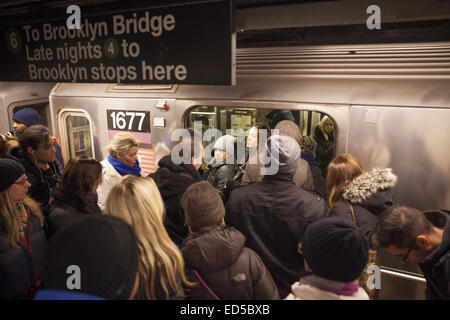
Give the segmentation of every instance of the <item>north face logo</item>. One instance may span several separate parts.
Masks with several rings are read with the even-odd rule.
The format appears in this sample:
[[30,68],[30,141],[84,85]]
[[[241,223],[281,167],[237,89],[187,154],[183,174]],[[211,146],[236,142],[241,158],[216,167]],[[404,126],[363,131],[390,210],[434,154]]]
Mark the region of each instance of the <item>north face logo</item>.
[[233,275],[233,280],[237,282],[244,281],[246,280],[246,275],[244,273],[240,273],[238,274],[234,276]]

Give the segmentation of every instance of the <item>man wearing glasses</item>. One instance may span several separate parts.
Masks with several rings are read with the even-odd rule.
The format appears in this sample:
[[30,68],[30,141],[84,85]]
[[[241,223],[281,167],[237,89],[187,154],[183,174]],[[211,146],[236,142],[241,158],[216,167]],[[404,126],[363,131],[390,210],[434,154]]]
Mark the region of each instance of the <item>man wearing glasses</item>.
[[404,206],[394,206],[381,214],[378,221],[372,240],[373,244],[380,248],[395,256],[403,263],[410,262],[414,262],[418,263],[427,281],[426,298],[430,300],[440,299],[445,300],[450,300],[450,212],[445,210],[424,211],[423,213],[415,209]]

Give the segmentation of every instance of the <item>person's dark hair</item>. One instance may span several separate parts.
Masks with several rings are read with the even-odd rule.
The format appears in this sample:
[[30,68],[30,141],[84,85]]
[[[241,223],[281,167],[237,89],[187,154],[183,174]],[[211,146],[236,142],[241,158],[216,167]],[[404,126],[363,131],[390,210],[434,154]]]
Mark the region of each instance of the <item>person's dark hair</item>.
[[271,134],[271,130],[269,126],[267,124],[263,123],[256,123],[252,128],[254,127],[258,129],[257,141],[257,145],[259,145],[259,131],[260,129],[264,129],[267,130],[267,139],[269,138]]
[[35,150],[38,149],[39,144],[46,143],[51,135],[52,135],[49,129],[42,125],[36,125],[28,127],[20,136],[19,141],[20,145],[23,155],[27,155],[27,148],[30,147]]
[[96,180],[100,178],[102,174],[102,167],[101,163],[94,159],[90,159],[86,157],[82,156],[83,157],[71,158],[67,164],[63,174],[61,178],[61,190],[70,190],[76,192],[80,192],[86,194],[90,192]]
[[426,219],[425,215],[418,210],[407,206],[393,206],[382,213],[379,217],[372,239],[372,243],[379,248],[386,248],[390,246],[393,246],[400,249],[405,249],[409,247],[420,234],[429,234],[432,230],[432,224]]
[[189,161],[192,157],[197,158],[202,148],[201,134],[197,131],[191,128],[186,128],[190,136],[180,136],[177,143],[173,146],[171,152],[178,152],[178,156],[182,158],[185,156],[184,151],[189,150],[191,151],[188,155]]

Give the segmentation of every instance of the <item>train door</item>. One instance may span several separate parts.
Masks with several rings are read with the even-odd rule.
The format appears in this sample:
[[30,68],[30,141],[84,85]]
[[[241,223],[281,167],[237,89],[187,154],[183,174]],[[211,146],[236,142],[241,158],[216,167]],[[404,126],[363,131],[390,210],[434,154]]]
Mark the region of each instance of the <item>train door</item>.
[[77,108],[61,108],[57,117],[61,142],[61,147],[65,164],[70,159],[77,156],[85,156],[89,158],[95,158],[95,152],[93,123],[91,117],[87,111]]

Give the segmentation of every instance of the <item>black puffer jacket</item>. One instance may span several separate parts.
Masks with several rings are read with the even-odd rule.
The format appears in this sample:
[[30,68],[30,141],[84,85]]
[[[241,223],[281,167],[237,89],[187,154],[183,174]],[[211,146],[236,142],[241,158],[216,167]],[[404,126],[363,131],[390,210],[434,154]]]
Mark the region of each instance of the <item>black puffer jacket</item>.
[[97,204],[97,198],[96,194],[87,196],[83,195],[76,191],[69,190],[63,191],[58,189],[53,193],[54,199],[55,199],[50,208],[49,219],[49,236],[53,236],[56,232],[83,217],[93,214],[103,214]]
[[45,171],[41,170],[29,160],[21,154],[21,147],[15,147],[9,151],[8,157],[20,162],[25,167],[27,178],[31,185],[28,192],[28,195],[40,204],[44,214],[47,215],[49,207],[48,203],[51,195],[51,191],[55,189],[59,186],[61,173],[59,170],[58,165],[55,161],[49,164],[50,168]]
[[187,227],[185,225],[184,212],[181,206],[180,200],[187,188],[192,184],[199,181],[202,181],[202,177],[192,164],[182,164],[178,165],[172,162],[170,154],[162,158],[158,163],[159,167],[157,171],[149,175],[155,182],[160,192],[166,207],[166,215],[164,223],[169,235],[174,242],[179,246],[188,233]]
[[[394,205],[393,196],[394,190],[397,180],[397,176],[393,174],[391,169],[375,168],[370,171],[363,174],[355,178],[345,189],[342,197],[352,205],[354,212],[357,224],[362,230],[369,241],[374,230],[378,219],[378,215],[390,207]],[[353,221],[350,209],[345,201],[339,201],[330,211],[330,216],[341,217],[348,220]]]
[[436,227],[444,230],[441,244],[427,256],[424,263],[419,264],[422,271],[427,282],[426,295],[426,299],[431,300],[450,300],[450,211],[442,210],[429,210],[423,212],[427,219]]
[[239,168],[236,164],[216,163],[214,159],[211,164],[208,164],[208,170],[209,168],[207,179],[208,182],[219,191],[220,196],[224,199],[225,197],[225,189],[228,181],[232,181],[238,172]]
[[334,134],[332,133],[328,134],[328,140],[326,140],[324,135],[319,126],[316,126],[314,130],[314,138],[317,143],[316,156],[316,160],[318,163],[322,172],[325,176],[327,171],[327,167],[333,158],[334,138]]
[[47,244],[44,228],[40,226],[39,219],[27,210],[29,218],[25,234],[26,242],[24,241],[19,243],[20,248],[14,248],[9,245],[8,236],[4,223],[0,222],[0,300],[13,299],[31,299],[34,293],[36,288],[40,284],[39,278],[43,261],[43,257]]
[[194,269],[219,298],[227,300],[241,300],[258,299],[262,300],[279,299],[277,288],[270,274],[260,258],[253,250],[245,247],[245,237],[234,228],[226,226],[221,226],[204,232],[192,233],[183,241],[182,251],[188,272],[188,276],[190,281],[200,284],[188,290],[189,299],[202,300],[215,299],[202,284],[194,272]]
[[279,290],[281,298],[285,298],[289,294],[292,283],[296,282],[304,272],[303,262],[297,252],[298,243],[302,241],[305,229],[310,223],[322,218],[326,215],[326,203],[322,198],[296,186],[292,180],[292,176],[279,174],[272,176],[264,176],[263,181],[235,189],[232,193],[227,206],[226,223],[235,227],[244,234],[247,239],[247,246],[258,253],[269,270]]

